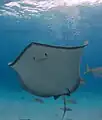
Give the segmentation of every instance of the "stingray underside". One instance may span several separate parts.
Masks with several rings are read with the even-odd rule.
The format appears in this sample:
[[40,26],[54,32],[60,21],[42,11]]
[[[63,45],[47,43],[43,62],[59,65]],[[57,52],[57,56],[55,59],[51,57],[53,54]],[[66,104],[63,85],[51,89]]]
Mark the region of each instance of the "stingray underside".
[[80,70],[79,72],[80,66],[80,56],[81,58],[83,48],[88,44],[81,45],[83,46],[67,47],[63,47],[53,46],[37,43],[33,43],[29,44],[13,62],[8,65],[15,70],[18,74],[23,87],[24,88],[29,92],[35,95],[39,96],[48,97],[53,96],[56,98],[57,98],[61,95],[66,94],[68,94],[68,89],[71,93],[73,92],[77,89],[80,83]]

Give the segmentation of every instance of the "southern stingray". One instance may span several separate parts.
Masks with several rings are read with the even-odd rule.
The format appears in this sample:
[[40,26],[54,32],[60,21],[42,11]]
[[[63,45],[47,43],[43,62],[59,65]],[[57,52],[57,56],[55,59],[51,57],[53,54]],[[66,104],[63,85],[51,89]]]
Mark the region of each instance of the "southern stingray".
[[27,46],[14,61],[8,64],[16,73],[18,73],[22,87],[27,91],[32,94],[42,97],[52,97],[53,95],[54,99],[56,99],[61,96],[64,95],[69,95],[73,92],[79,87],[81,78],[80,75],[80,60],[82,53],[84,47],[88,45],[88,42],[86,42],[82,45],[78,46],[64,46],[66,47],[59,46],[55,46],[43,44],[32,42],[31,44],[27,45]]

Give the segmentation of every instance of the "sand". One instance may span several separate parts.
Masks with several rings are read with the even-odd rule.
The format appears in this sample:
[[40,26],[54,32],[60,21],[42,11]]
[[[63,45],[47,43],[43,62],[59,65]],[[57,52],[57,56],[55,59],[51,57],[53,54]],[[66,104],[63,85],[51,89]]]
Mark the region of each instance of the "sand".
[[[0,120],[18,120],[23,119],[28,120],[26,119],[35,120],[60,120],[62,116],[62,111],[58,108],[63,107],[63,103],[61,100],[55,101],[51,98],[49,99],[45,99],[45,104],[36,103],[33,99],[34,97],[31,95],[23,91],[24,92],[15,92],[1,91],[0,94]],[[73,111],[72,112],[68,112],[65,117],[65,120],[67,120],[67,118],[72,118],[72,120],[102,120],[102,97],[97,95],[94,95],[90,93],[84,93],[84,96],[83,93],[79,93],[74,96],[74,100],[76,98],[78,104],[74,105],[69,104],[69,107],[72,108]],[[79,97],[79,96],[83,96],[84,97]]]

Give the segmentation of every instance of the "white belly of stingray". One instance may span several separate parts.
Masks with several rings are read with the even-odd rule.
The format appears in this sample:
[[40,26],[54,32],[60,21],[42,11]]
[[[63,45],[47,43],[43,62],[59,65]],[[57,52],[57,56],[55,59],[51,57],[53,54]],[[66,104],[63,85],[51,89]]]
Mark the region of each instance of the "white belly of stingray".
[[65,92],[66,88],[67,88],[70,90],[74,88],[79,82],[80,75],[79,74],[80,62],[80,58],[82,50],[83,47],[70,49],[71,48],[60,48],[52,47],[44,45],[36,44],[32,43],[34,44],[32,44],[28,46],[27,47],[14,62],[9,65],[20,75],[21,81],[25,87],[25,89],[32,93],[36,95],[43,96],[52,96],[62,94]]

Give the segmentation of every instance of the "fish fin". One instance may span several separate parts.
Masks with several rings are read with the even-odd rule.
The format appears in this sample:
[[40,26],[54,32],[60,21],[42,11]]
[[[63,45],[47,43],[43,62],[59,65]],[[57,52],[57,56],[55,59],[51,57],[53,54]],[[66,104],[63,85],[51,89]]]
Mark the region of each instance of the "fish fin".
[[76,101],[72,99],[71,101],[71,99],[66,101],[68,102],[66,103],[77,104],[77,102]]
[[89,67],[87,63],[86,68],[86,72],[85,70],[84,75],[90,72],[91,69]]
[[52,97],[54,97],[54,100],[56,100],[62,95],[57,95]]
[[81,79],[80,80],[80,84],[85,84],[85,80]]
[[69,108],[65,111],[73,111],[71,110],[73,109]]

